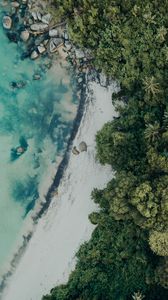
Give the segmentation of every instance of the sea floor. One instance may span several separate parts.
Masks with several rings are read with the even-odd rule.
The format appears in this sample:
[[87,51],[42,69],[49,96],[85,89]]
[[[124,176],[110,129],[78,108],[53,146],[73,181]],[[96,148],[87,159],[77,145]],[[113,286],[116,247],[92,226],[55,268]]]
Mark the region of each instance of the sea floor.
[[[51,68],[51,60],[46,57],[41,58],[35,61],[28,59],[22,60],[21,56],[23,45],[22,43],[17,44],[9,42],[1,25],[0,26],[0,275],[3,267],[14,248],[22,228],[25,220],[39,199],[43,197],[52,180],[52,177],[56,171],[55,167],[65,151],[68,139],[70,135],[78,104],[73,92],[75,84],[70,73],[65,67],[62,67],[58,59]],[[24,146],[26,143],[25,152],[17,158],[16,155],[11,155],[11,148],[15,149],[19,146]],[[33,80],[35,74],[40,76],[40,80]],[[0,20],[2,17],[2,7],[0,7]]]

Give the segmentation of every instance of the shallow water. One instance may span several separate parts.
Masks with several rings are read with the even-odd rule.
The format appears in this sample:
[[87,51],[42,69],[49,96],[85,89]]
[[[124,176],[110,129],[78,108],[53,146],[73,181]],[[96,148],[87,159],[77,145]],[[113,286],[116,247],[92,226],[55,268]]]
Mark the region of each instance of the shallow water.
[[[57,63],[49,71],[46,66],[49,62],[47,58],[34,61],[29,59],[21,60],[22,46],[9,42],[0,24],[0,273],[9,255],[15,244],[26,217],[39,199],[39,193],[41,197],[44,182],[48,185],[51,178],[50,172],[54,167],[59,157],[63,155],[72,128],[72,124],[77,110],[77,102],[73,95],[71,80],[70,74]],[[28,144],[27,151],[16,160],[11,161],[11,148],[19,146],[21,136],[25,139]],[[24,81],[25,86],[21,88],[11,87],[12,83]],[[41,80],[33,80],[33,75],[37,73],[41,75]],[[0,8],[0,20],[2,17],[2,8]],[[45,181],[45,177],[50,179]]]

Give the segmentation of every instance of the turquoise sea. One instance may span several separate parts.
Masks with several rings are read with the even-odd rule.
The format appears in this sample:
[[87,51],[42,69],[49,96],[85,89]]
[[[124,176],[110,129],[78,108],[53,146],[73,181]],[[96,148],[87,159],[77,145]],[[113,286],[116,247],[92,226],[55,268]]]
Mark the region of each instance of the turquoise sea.
[[[61,67],[59,61],[48,70],[50,62],[47,58],[39,59],[35,61],[28,59],[22,60],[21,58],[23,43],[17,44],[9,42],[0,22],[0,27],[0,273],[11,252],[14,247],[27,217],[43,192],[43,186],[47,188],[55,171],[55,165],[58,160],[64,153],[76,113],[77,107],[77,101],[73,95],[72,82],[72,78],[70,74],[66,69]],[[11,149],[26,143],[28,144],[27,149],[21,156],[15,159],[11,155]],[[41,80],[33,80],[34,74],[40,74]],[[16,83],[24,83],[24,86],[16,88]],[[0,17],[2,20],[2,8],[0,8]]]

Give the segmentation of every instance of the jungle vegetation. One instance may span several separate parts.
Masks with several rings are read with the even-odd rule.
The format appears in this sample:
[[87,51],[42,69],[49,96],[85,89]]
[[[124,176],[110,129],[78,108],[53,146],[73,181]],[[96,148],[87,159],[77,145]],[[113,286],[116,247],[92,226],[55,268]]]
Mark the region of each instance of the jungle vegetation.
[[89,242],[82,245],[77,255],[77,263],[76,268],[70,276],[67,284],[53,288],[50,295],[43,296],[43,300],[142,300],[168,300],[168,0],[161,0],[61,0],[54,0],[55,8],[59,15],[68,21],[71,39],[80,47],[90,49],[94,59],[93,63],[95,68],[106,75],[119,81],[121,88],[120,92],[112,96],[118,115],[112,121],[104,125],[101,131],[97,133],[97,157],[102,164],[110,164],[115,172],[115,178],[111,179],[104,190],[95,189],[92,193],[92,197],[99,205],[100,211],[89,215],[90,220],[96,227]]

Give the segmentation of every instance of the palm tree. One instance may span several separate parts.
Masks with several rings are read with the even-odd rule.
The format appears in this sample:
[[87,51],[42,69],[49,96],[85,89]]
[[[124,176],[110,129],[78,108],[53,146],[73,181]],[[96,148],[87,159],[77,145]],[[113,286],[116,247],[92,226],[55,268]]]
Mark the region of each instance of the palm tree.
[[157,30],[157,39],[162,42],[166,41],[165,40],[165,37],[167,33],[167,29],[163,26],[161,27]]
[[152,77],[145,77],[145,79],[143,81],[145,91],[149,94],[153,94],[151,95],[154,96],[160,92],[160,87],[159,83],[157,83],[154,77],[155,76],[150,76]]
[[140,293],[142,292],[137,291],[139,292],[134,293],[132,296],[133,299],[136,300],[140,300],[144,299],[144,296]]
[[159,123],[155,122],[154,124],[147,124],[146,127],[144,134],[145,134],[145,139],[149,141],[150,142],[154,142],[159,139],[160,130],[160,126]]
[[163,119],[163,126],[165,130],[168,130],[168,113],[167,110],[164,114]]

